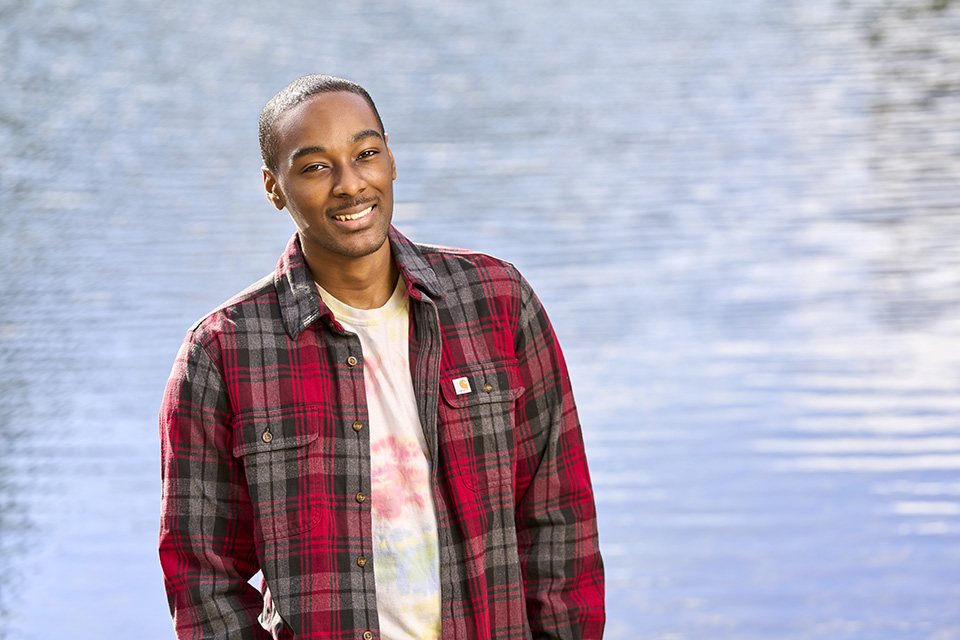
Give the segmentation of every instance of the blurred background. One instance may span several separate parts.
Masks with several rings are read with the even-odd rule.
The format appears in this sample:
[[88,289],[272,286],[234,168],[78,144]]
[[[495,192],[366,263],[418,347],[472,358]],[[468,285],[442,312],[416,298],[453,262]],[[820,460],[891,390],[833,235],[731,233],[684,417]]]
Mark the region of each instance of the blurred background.
[[353,78],[371,91],[383,117],[398,166],[395,224],[415,240],[480,249],[516,263],[549,309],[569,361],[593,474],[608,581],[608,639],[960,638],[960,2],[951,0],[610,0],[600,3],[565,0],[285,2],[154,0],[0,0],[0,638],[173,638],[156,553],[159,499],[157,411],[175,353],[188,326],[212,307],[272,269],[294,226],[263,198],[256,131],[259,109],[278,89],[302,74],[321,72]]

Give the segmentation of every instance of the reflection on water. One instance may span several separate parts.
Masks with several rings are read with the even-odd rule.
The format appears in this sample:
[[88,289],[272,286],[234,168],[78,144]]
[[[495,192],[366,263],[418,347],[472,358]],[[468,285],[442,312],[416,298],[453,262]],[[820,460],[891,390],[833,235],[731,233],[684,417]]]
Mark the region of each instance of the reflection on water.
[[879,317],[893,328],[922,328],[955,318],[960,292],[960,272],[957,252],[952,250],[953,240],[960,231],[960,219],[957,215],[956,180],[960,170],[960,76],[958,72],[960,45],[956,37],[958,24],[956,7],[948,0],[869,7],[860,10],[876,79],[872,87],[868,120],[870,130],[872,189],[863,204],[864,212],[886,236],[886,244],[874,267],[883,296],[877,301]]
[[255,130],[258,108],[284,83],[303,72],[328,71],[361,80],[377,98],[398,163],[396,222],[416,239],[483,249],[516,262],[544,299],[567,351],[593,470],[609,584],[609,638],[960,638],[960,275],[960,185],[960,5],[946,0],[609,2],[604,4],[417,2],[403,9],[379,1],[323,7],[298,2],[273,11],[255,3],[49,2],[0,6],[0,146],[0,362],[0,572],[0,638],[171,637],[155,550],[159,485],[155,417],[164,381],[186,327],[210,307],[271,269],[292,228],[261,196]]

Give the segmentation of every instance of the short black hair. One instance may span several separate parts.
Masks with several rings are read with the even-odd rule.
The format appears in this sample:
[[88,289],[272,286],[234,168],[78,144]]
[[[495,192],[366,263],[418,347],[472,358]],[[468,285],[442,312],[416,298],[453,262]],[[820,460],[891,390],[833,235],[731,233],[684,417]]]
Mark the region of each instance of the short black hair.
[[276,124],[282,115],[305,100],[318,94],[345,91],[361,96],[370,106],[377,120],[382,135],[386,133],[377,109],[370,95],[364,88],[352,81],[327,75],[315,74],[299,78],[286,86],[267,103],[260,114],[259,125],[259,139],[262,159],[265,166],[272,171],[277,170],[277,147]]

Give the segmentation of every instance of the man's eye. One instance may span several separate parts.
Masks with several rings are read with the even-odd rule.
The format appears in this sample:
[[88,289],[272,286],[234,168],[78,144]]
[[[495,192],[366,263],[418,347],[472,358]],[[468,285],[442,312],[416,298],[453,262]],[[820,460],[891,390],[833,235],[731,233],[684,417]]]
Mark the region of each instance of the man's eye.
[[313,172],[321,170],[325,168],[325,165],[319,164],[312,164],[305,166],[302,170],[303,173],[309,172]]
[[376,150],[371,150],[366,150],[361,153],[358,157],[358,159],[366,159],[374,156],[379,152]]

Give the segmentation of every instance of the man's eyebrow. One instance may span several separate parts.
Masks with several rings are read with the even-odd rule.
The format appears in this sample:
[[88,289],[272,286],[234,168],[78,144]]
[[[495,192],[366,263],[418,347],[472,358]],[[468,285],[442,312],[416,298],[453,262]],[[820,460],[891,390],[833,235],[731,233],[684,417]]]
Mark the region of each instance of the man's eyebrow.
[[317,146],[313,146],[311,147],[307,147],[301,148],[294,152],[291,157],[290,162],[292,163],[304,156],[317,153],[325,153],[325,148]]
[[374,129],[368,129],[358,133],[353,136],[352,141],[354,143],[360,142],[360,141],[370,137],[377,137],[383,140],[383,135],[378,131]]
[[[295,162],[300,158],[304,156],[316,153],[324,153],[326,149],[319,146],[312,146],[299,149],[292,154],[290,161],[291,163]],[[355,144],[365,139],[372,137],[376,137],[383,140],[383,135],[377,130],[373,129],[369,129],[356,133],[351,140],[351,144]]]

